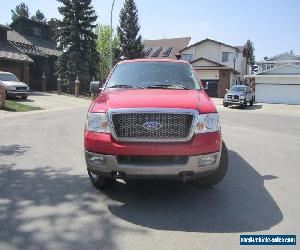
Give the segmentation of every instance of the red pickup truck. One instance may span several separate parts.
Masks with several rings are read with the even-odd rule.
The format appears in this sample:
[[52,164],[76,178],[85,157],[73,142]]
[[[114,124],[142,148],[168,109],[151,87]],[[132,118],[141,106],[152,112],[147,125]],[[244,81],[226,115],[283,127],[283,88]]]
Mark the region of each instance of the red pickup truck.
[[192,181],[199,186],[210,186],[219,183],[225,175],[228,165],[228,156],[226,147],[222,139],[218,113],[214,104],[206,94],[200,82],[190,64],[184,61],[176,60],[148,59],[124,60],[115,66],[98,96],[91,105],[88,112],[84,136],[85,155],[88,173],[91,181],[96,188],[101,189],[107,187],[117,179],[127,180],[135,178],[173,178],[185,181]]

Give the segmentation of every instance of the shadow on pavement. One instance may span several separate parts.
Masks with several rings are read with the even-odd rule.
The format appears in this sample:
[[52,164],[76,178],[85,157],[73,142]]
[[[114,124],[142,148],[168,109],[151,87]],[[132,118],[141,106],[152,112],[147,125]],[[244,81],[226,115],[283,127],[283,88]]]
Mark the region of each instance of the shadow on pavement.
[[22,146],[17,144],[13,144],[13,145],[0,146],[0,156],[12,156],[10,155],[17,156],[22,155],[31,147]]
[[69,169],[53,170],[53,168],[45,166],[31,170],[17,169],[14,163],[5,165],[0,164],[0,249],[116,249],[116,240],[115,235],[120,235],[123,233],[143,233],[143,229],[135,229],[129,228],[125,225],[115,223],[105,205],[109,201],[102,195],[99,196],[99,192],[92,187],[87,176],[73,175],[68,173]]
[[259,104],[253,104],[253,106],[246,105],[248,106],[244,109],[243,109],[240,107],[236,105],[228,107],[231,109],[239,109],[247,111],[248,109],[248,111],[261,109],[263,108],[263,105]]
[[278,206],[264,186],[264,181],[271,180],[279,177],[270,175],[266,176],[261,176],[253,167],[234,151],[229,151],[230,163],[228,174],[225,178],[222,183],[212,188],[197,188],[190,184],[186,184],[174,182],[161,182],[153,181],[128,183],[127,185],[118,184],[113,190],[105,191],[105,194],[110,198],[124,204],[121,206],[109,205],[109,209],[112,214],[134,224],[154,229],[161,230],[196,232],[227,233],[234,232],[252,232],[266,230],[279,223],[284,218]]
[[[114,249],[119,247],[115,235],[130,234],[148,234],[147,230],[140,227],[133,228],[131,224],[123,222],[129,222],[139,226],[159,230],[220,233],[258,231],[265,230],[279,223],[283,218],[282,212],[264,186],[264,180],[272,181],[276,176],[262,176],[250,165],[235,152],[230,151],[230,168],[227,176],[222,183],[213,188],[197,188],[190,184],[166,181],[158,182],[147,181],[124,184],[117,184],[110,190],[101,193],[92,187],[87,176],[72,174],[71,169],[43,166],[26,169],[26,166],[18,165],[12,162],[8,163],[0,162],[0,249],[43,249],[47,248],[58,249]],[[2,155],[17,157],[25,153],[28,148],[17,145],[11,145],[0,148]]]

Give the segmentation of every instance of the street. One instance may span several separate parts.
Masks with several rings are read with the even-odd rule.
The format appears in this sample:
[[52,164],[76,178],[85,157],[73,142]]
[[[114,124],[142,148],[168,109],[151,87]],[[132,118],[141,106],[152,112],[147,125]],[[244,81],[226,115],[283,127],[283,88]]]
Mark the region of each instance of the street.
[[230,109],[221,109],[220,114],[224,140],[229,150],[229,171],[223,182],[212,188],[197,188],[190,184],[171,181],[150,181],[134,182],[126,184],[118,183],[111,189],[101,192],[92,187],[86,172],[83,150],[83,130],[88,106],[48,112],[41,111],[23,116],[17,116],[7,119],[0,117],[0,249],[240,249],[239,238],[241,234],[293,234],[300,235],[300,190],[299,186],[300,170],[299,166],[300,138],[300,117],[244,110],[240,113]]

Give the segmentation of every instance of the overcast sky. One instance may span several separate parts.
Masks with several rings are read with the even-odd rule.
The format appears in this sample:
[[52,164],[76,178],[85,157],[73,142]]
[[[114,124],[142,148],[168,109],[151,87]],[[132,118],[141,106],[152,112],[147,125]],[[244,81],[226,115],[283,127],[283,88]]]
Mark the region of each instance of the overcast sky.
[[[214,39],[232,45],[243,45],[249,37],[254,43],[256,58],[261,59],[265,56],[270,56],[292,50],[297,54],[300,54],[300,0],[252,0],[248,1],[240,0],[215,0],[211,1],[195,0],[135,0],[139,11],[142,38],[149,39],[170,38],[188,36],[192,37],[192,43],[208,38]],[[60,17],[57,8],[60,4],[54,0],[32,0],[28,1],[24,1],[29,7],[32,14],[39,8],[48,18],[55,17]],[[99,23],[109,24],[110,16],[110,11],[112,0],[93,0],[92,3],[97,13]],[[15,0],[1,0],[1,5],[0,24],[9,24],[11,21],[11,15],[10,10],[23,1]],[[116,0],[113,18],[115,27],[118,23],[118,16],[124,0]]]

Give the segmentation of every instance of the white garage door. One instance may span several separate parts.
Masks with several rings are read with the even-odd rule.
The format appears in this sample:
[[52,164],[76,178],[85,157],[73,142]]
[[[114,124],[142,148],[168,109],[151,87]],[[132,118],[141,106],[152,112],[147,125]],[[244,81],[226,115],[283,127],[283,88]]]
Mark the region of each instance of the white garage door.
[[266,84],[256,84],[255,91],[256,102],[269,103],[274,103],[295,104],[300,104],[300,85],[289,85],[281,84],[283,85],[276,84],[278,85]]

